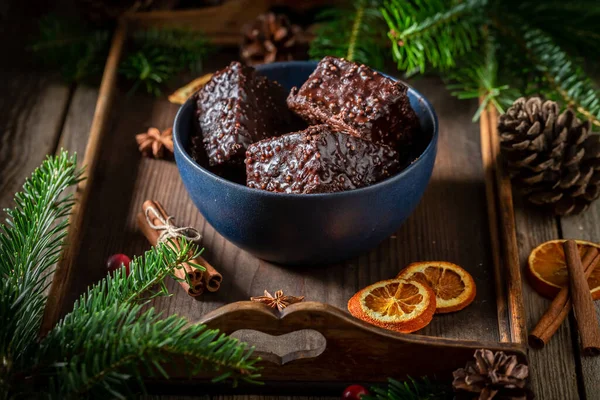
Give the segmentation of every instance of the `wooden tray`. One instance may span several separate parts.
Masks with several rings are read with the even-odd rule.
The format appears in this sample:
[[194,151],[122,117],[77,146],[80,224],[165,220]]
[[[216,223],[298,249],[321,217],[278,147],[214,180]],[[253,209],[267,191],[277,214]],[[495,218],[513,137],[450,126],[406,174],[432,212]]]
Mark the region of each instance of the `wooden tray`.
[[[76,195],[78,202],[71,221],[67,247],[55,275],[44,320],[45,329],[51,327],[71,308],[74,301],[89,285],[104,277],[106,258],[113,253],[140,254],[150,246],[136,228],[135,217],[145,199],[159,200],[180,224],[195,226],[202,232],[206,258],[224,275],[220,291],[203,295],[200,300],[191,299],[173,280],[168,285],[173,297],[155,299],[152,306],[166,314],[176,313],[232,334],[256,345],[263,360],[263,380],[284,388],[335,386],[354,381],[378,382],[390,377],[433,375],[444,378],[471,359],[475,348],[505,350],[526,362],[519,267],[508,255],[515,234],[508,221],[499,222],[498,215],[512,215],[512,202],[504,199],[501,207],[496,207],[494,187],[489,182],[494,179],[492,144],[489,139],[495,125],[493,113],[485,113],[481,123],[483,138],[471,118],[478,104],[452,99],[437,79],[427,78],[411,83],[429,99],[438,113],[440,125],[439,151],[431,182],[418,208],[397,232],[372,251],[341,264],[309,268],[289,268],[262,261],[229,243],[204,220],[187,195],[174,162],[141,158],[133,136],[151,125],[163,129],[171,126],[178,106],[143,95],[128,97],[116,88],[116,70],[127,35],[142,19],[146,28],[153,18],[146,14],[125,17],[115,32],[84,159],[89,178],[78,187]],[[346,302],[359,289],[379,280],[391,278],[406,264],[420,260],[448,260],[464,266],[474,277],[478,292],[474,303],[461,312],[436,316],[431,324],[416,334],[399,334],[371,326],[350,316],[346,310]],[[280,313],[248,301],[249,297],[262,294],[264,289],[306,296],[307,302],[294,305]],[[232,58],[231,53],[223,52],[206,67],[207,72],[224,67]],[[185,371],[174,371],[173,380],[185,379]],[[207,377],[185,381],[191,385]],[[189,19],[189,11],[180,14]]]

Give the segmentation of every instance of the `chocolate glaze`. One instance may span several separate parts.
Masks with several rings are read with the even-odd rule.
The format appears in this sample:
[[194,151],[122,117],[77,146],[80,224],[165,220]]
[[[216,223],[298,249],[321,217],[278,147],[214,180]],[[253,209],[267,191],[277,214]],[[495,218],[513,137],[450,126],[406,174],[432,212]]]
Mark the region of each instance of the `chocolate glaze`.
[[[265,138],[282,134],[288,129],[294,117],[285,104],[285,91],[279,84],[257,74],[253,68],[243,66],[238,62],[232,62],[228,67],[214,74],[211,80],[195,94],[196,111],[199,133],[210,166],[227,164],[242,165],[246,149],[252,143]],[[192,140],[193,152],[198,161],[201,157],[198,140]]]
[[336,192],[363,187],[385,179],[399,170],[398,153],[388,146],[378,144],[341,132],[332,131],[327,125],[317,125],[300,132],[291,133],[279,137],[269,138],[250,145],[246,153],[246,172],[247,186],[274,192],[297,193],[315,193]]
[[378,143],[386,144],[394,148],[411,142],[413,136],[419,129],[418,118],[410,105],[406,86],[399,82],[395,82],[364,65],[359,65],[336,57],[324,57],[300,89],[294,87],[287,99],[288,107],[311,124],[325,123],[337,130],[343,130],[354,136]]

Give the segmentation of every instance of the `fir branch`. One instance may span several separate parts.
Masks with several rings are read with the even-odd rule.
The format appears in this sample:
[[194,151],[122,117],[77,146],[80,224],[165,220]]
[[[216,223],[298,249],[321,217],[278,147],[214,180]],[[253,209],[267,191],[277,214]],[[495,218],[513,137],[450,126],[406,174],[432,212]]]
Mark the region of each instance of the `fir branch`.
[[[576,63],[564,50],[553,41],[552,37],[537,29],[532,28],[519,18],[513,17],[519,23],[520,28],[495,18],[494,25],[505,35],[511,38],[517,45],[534,68],[540,78],[536,80],[536,85],[534,89],[536,93],[561,102],[574,109],[581,115],[595,125],[600,126],[600,98],[598,90],[595,84],[587,75],[581,66]],[[531,84],[529,84],[527,92],[531,90]]]
[[45,63],[60,70],[63,77],[67,82],[78,82],[100,73],[102,71],[109,47],[109,29],[102,29],[92,30],[87,27],[77,20],[64,18],[53,14],[50,14],[40,19],[38,34],[29,49]]
[[179,71],[173,64],[171,60],[158,49],[150,49],[145,51],[139,51],[129,55],[122,61],[119,70],[126,78],[134,82],[130,93],[135,92],[140,85],[144,86],[147,93],[158,97],[162,92],[159,87],[174,76]]
[[134,34],[131,53],[125,57],[120,66],[120,72],[128,79],[134,82],[131,92],[135,91],[140,85],[144,86],[147,93],[157,96],[161,94],[160,87],[179,73],[187,69],[194,71],[201,69],[201,61],[211,50],[207,40],[202,33],[187,30],[177,29],[160,30],[152,29],[143,31],[139,31]]
[[452,390],[449,386],[433,382],[425,377],[418,380],[409,377],[407,381],[402,382],[389,378],[387,387],[383,388],[375,387],[371,388],[371,395],[361,396],[361,400],[449,400],[454,398]]
[[359,2],[351,32],[350,33],[348,49],[347,54],[347,60],[351,61],[355,61],[356,49],[360,31],[364,20],[365,13],[366,1],[362,0],[364,1]]
[[145,368],[150,373],[160,373],[165,376],[164,368],[177,356],[189,362],[192,372],[212,370],[234,381],[240,380],[254,382],[257,377],[256,359],[249,359],[253,351],[238,341],[196,324],[188,325],[187,319],[173,315],[164,319],[151,308],[142,313],[142,304],[157,296],[169,295],[163,281],[176,268],[196,257],[197,248],[182,239],[178,251],[164,244],[150,250],[141,258],[135,258],[131,263],[129,277],[124,267],[90,288],[75,304],[74,308],[48,335],[42,342],[36,366],[44,366],[41,371],[51,377],[55,391],[52,396],[59,398],[78,398],[84,394],[102,398],[108,396],[123,397],[142,387],[141,378]]
[[[562,49],[570,53],[585,56],[595,51],[600,51],[600,33],[598,29],[598,18],[600,18],[600,3],[595,0],[579,0],[575,2],[556,0],[550,0],[542,2],[524,1],[520,2],[514,1],[514,6],[510,5],[502,7],[504,10],[513,8],[518,20],[527,15],[527,24],[550,35],[556,43],[560,45]],[[498,10],[497,13],[506,14],[506,11]],[[597,62],[596,58],[590,58],[590,62]]]
[[[200,32],[175,28],[177,29],[161,29],[139,30],[134,33],[120,67],[120,72],[133,83],[132,92],[142,85],[147,92],[157,96],[161,94],[160,86],[186,69],[196,73],[201,67],[201,61],[213,50],[205,36]],[[78,82],[91,77],[98,76],[103,70],[108,52],[110,31],[108,28],[91,28],[82,24],[78,20],[49,15],[40,20],[38,36],[30,47],[31,51],[48,65],[60,69],[65,80],[69,82]]]
[[22,192],[15,194],[15,208],[5,210],[8,217],[5,224],[0,225],[0,274],[2,278],[0,285],[0,358],[2,362],[0,369],[0,383],[4,393],[10,391],[10,376],[13,372],[28,365],[31,357],[37,350],[37,337],[46,300],[44,293],[47,285],[46,279],[58,259],[61,246],[66,235],[67,217],[73,204],[72,196],[62,197],[63,191],[80,181],[81,171],[76,168],[76,156],[71,157],[65,151],[56,157],[48,157],[24,184]]
[[381,69],[385,61],[385,47],[387,41],[385,37],[385,22],[382,18],[379,8],[382,0],[355,0],[351,6],[331,9],[322,12],[318,18],[320,22],[315,31],[316,36],[310,45],[309,54],[311,58],[318,59],[328,56],[342,57],[348,60],[369,65],[377,69]]
[[236,340],[175,315],[164,317],[151,308],[144,310],[149,300],[159,295],[169,295],[163,280],[177,268],[197,255],[197,247],[182,239],[177,250],[163,243],[130,263],[131,274],[127,275],[125,268],[120,269],[89,289],[76,303],[73,310],[40,341],[38,335],[46,299],[44,294],[53,265],[57,262],[67,226],[67,219],[73,204],[73,197],[62,197],[62,191],[80,181],[81,171],[77,170],[75,158],[63,152],[59,156],[48,158],[25,183],[22,193],[15,194],[15,208],[6,211],[8,216],[6,225],[0,225],[0,358],[0,397],[11,398],[124,398],[143,388],[142,373],[167,375],[164,369],[177,359],[187,362],[190,373],[214,371],[218,379],[253,382],[258,378],[257,358],[250,358],[254,350]]
[[506,84],[499,84],[497,53],[498,49],[494,35],[486,30],[482,38],[482,44],[477,50],[471,52],[459,62],[457,67],[446,74],[447,87],[453,95],[460,99],[480,99],[480,104],[473,118],[474,122],[478,120],[483,110],[491,104],[501,113],[520,95],[519,91]]
[[392,43],[393,56],[397,63],[399,69],[407,71],[411,73],[417,70],[424,72],[427,65],[440,69],[447,69],[455,66],[457,58],[469,52],[476,44],[480,35],[479,27],[483,19],[482,15],[488,0],[467,0],[463,2],[450,2],[442,0],[416,0],[412,1],[398,0],[388,0],[381,11],[389,27],[388,35]]
[[561,48],[554,44],[551,38],[539,30],[533,29],[525,32],[524,39],[528,52],[540,73],[545,77],[549,86],[561,96],[565,104],[575,109],[587,119],[596,125],[600,127],[600,98],[596,87],[581,67],[574,62]]
[[203,33],[185,29],[175,28],[173,29],[152,29],[136,31],[133,35],[133,44],[134,48],[144,51],[152,49],[160,49],[164,54],[173,59],[173,65],[178,72],[186,68],[195,73],[202,69],[201,61],[215,50]]

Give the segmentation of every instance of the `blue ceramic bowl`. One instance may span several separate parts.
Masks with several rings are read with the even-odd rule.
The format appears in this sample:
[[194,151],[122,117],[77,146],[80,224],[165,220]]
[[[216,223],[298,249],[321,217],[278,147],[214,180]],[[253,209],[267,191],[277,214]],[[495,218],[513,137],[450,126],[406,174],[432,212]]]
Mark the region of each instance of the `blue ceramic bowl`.
[[[437,117],[430,103],[418,92],[410,87],[408,93],[412,106],[420,120],[422,133],[431,139],[418,159],[397,175],[371,186],[344,192],[325,194],[282,194],[252,189],[225,179],[198,165],[188,153],[190,137],[193,133],[194,104],[190,99],[180,108],[174,122],[175,159],[185,186],[192,200],[208,222],[223,236],[236,245],[263,259],[283,264],[323,264],[341,261],[371,249],[395,232],[418,204],[428,184],[435,161],[438,137],[438,124]],[[269,78],[277,81],[287,89],[302,85],[315,68],[316,62],[284,62],[259,66],[257,70]]]

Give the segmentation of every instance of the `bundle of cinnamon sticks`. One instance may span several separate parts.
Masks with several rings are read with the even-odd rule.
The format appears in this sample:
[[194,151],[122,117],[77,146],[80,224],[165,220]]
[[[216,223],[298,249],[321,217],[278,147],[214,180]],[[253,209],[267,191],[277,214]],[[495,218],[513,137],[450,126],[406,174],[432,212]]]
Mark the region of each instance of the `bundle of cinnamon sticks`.
[[[192,297],[199,297],[206,289],[210,292],[214,292],[218,290],[222,281],[222,275],[207,261],[203,257],[199,256],[190,262],[194,264],[198,264],[204,267],[205,271],[200,270],[185,262],[181,267],[174,270],[174,273],[183,289]],[[157,201],[147,200],[142,204],[142,212],[137,215],[137,222],[140,229],[153,247],[157,245],[161,236],[163,229],[156,227],[165,227],[169,225],[172,218],[165,210],[161,204]],[[166,242],[170,246],[179,247],[177,239]]]
[[583,350],[585,355],[600,355],[600,327],[597,320],[595,309],[587,280],[593,271],[600,263],[600,252],[595,248],[588,249],[582,261],[579,253],[576,242],[572,240],[568,240],[563,244],[569,277],[569,285],[562,288],[546,312],[541,318],[529,336],[529,345],[534,348],[543,348],[558,329],[573,307]]

